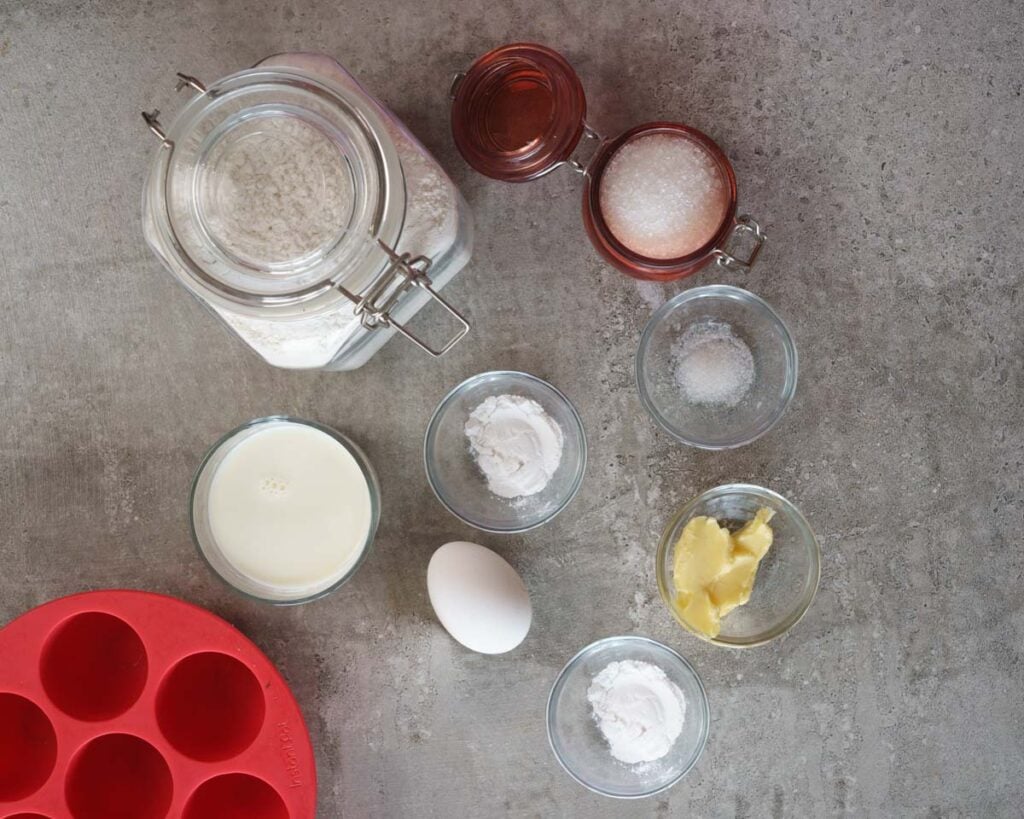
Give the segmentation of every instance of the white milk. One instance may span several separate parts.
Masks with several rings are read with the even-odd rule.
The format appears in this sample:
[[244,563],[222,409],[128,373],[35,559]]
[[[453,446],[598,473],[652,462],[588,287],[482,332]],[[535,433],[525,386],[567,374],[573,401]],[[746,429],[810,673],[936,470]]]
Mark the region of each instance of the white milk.
[[317,592],[341,578],[359,559],[371,525],[372,514],[370,488],[354,456],[330,435],[309,426],[282,421],[265,427],[235,445],[218,466],[211,480],[208,499],[208,517],[213,538],[226,560],[247,577],[280,590]]

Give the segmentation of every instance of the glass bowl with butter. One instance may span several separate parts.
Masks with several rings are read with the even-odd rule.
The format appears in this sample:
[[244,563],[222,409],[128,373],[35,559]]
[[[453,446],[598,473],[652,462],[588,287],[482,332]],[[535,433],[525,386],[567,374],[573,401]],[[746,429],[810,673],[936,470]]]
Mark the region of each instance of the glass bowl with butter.
[[655,568],[660,595],[675,618],[686,630],[715,645],[737,648],[758,646],[784,634],[803,617],[815,597],[820,577],[820,548],[811,528],[799,510],[784,497],[768,489],[748,484],[727,484],[705,492],[685,504],[667,524],[658,546]]

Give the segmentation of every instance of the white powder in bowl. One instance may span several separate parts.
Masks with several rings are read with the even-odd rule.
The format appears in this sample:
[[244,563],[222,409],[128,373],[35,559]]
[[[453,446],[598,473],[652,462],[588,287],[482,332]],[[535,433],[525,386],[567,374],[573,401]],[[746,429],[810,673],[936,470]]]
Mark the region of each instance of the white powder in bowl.
[[685,400],[695,404],[735,407],[751,389],[755,375],[755,365],[751,351],[744,341],[735,334],[728,323],[710,322],[689,327],[675,345],[672,352],[675,362],[675,380]]
[[668,754],[681,733],[684,725],[686,705],[684,693],[658,666],[644,661],[624,660],[610,663],[594,677],[588,689],[587,698],[600,731],[608,743],[610,752],[615,759],[630,765],[653,762]]
[[600,206],[602,215],[612,233],[622,244],[639,255],[654,259],[670,259],[685,256],[698,250],[713,237],[726,217],[729,195],[726,179],[714,158],[700,145],[685,137],[660,133],[642,137],[627,143],[614,154],[603,174],[600,190]]
[[464,429],[471,450],[491,492],[500,497],[509,499],[537,494],[547,486],[561,462],[564,438],[562,430],[537,401],[517,395],[489,396],[471,412]]

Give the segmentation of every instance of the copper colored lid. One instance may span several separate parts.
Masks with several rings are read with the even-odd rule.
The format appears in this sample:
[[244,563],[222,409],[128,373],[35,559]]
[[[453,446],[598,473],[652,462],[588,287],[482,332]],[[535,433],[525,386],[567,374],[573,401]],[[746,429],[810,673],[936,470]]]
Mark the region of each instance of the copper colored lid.
[[536,44],[512,44],[491,51],[478,58],[453,88],[451,114],[453,135],[457,147],[467,162],[480,173],[503,181],[528,181],[543,175],[570,157],[583,133],[586,104],[581,82],[567,61],[554,51]]

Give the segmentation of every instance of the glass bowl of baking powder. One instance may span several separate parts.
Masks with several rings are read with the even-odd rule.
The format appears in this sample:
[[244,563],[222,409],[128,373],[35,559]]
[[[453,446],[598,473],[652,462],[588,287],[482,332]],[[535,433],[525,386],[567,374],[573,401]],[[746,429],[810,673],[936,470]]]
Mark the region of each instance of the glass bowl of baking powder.
[[547,706],[547,728],[550,745],[559,763],[573,779],[595,793],[616,798],[644,798],[666,790],[678,782],[695,766],[707,742],[710,720],[707,696],[699,676],[686,659],[667,646],[642,636],[618,636],[601,639],[584,648],[565,665],[552,687]]
[[475,528],[494,533],[519,533],[544,525],[562,511],[576,495],[582,483],[587,461],[586,437],[580,416],[567,397],[551,384],[531,374],[513,371],[492,371],[475,375],[459,384],[443,398],[429,421],[424,442],[424,462],[428,481],[438,499],[454,515]]

